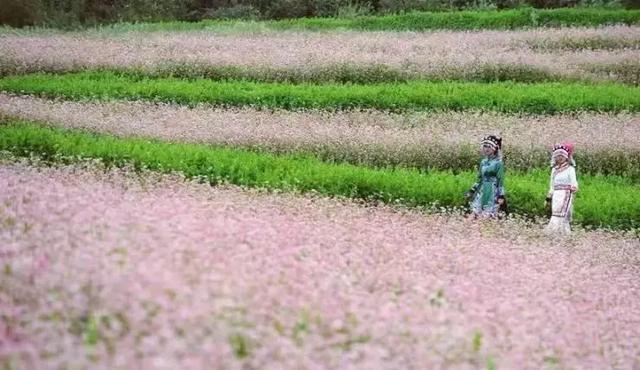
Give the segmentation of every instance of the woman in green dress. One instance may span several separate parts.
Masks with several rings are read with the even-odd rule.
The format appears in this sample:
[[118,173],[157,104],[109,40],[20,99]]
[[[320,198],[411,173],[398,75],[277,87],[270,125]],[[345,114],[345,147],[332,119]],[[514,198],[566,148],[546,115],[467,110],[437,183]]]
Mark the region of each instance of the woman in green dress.
[[481,143],[482,152],[484,157],[480,163],[478,178],[476,182],[466,194],[467,198],[470,202],[471,211],[474,217],[491,218],[496,217],[506,210],[506,202],[504,184],[504,166],[502,158],[502,138],[496,135],[491,135],[484,138]]

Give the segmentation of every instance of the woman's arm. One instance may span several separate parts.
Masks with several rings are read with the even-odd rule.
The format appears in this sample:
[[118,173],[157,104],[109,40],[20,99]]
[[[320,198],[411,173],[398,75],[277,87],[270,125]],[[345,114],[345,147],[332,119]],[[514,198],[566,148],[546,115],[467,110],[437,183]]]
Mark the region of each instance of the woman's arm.
[[499,197],[504,197],[505,195],[504,181],[505,175],[505,170],[504,165],[502,161],[501,161],[497,163],[496,173],[497,185],[497,194],[495,194]]
[[579,188],[578,185],[577,178],[576,174],[575,169],[572,165],[568,170],[568,174],[570,179],[570,183],[572,192],[577,192]]
[[549,184],[548,194],[547,197],[550,198],[552,197],[554,189],[554,175],[555,169],[552,169],[551,172]]

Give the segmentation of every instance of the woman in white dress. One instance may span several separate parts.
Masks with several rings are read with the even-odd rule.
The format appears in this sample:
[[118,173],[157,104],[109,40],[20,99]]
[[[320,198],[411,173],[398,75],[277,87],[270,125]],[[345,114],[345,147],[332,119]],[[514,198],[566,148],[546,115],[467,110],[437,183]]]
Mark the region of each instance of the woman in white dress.
[[572,218],[574,197],[578,189],[578,184],[575,171],[575,163],[573,160],[573,145],[569,143],[562,143],[554,145],[552,156],[552,167],[549,191],[547,197],[547,202],[551,204],[551,218],[546,230],[550,232],[564,234],[569,234],[571,231],[570,223]]

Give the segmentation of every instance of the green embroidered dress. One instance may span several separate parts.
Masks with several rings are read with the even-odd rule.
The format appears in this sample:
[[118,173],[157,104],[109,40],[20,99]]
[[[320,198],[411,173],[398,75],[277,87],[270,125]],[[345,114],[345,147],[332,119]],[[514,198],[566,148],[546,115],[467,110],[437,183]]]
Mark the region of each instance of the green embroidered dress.
[[471,191],[472,196],[470,205],[473,213],[477,215],[488,216],[493,216],[497,215],[499,208],[497,201],[498,197],[505,195],[504,184],[504,167],[503,162],[500,156],[496,155],[482,160],[479,166],[479,172],[477,182],[472,186]]

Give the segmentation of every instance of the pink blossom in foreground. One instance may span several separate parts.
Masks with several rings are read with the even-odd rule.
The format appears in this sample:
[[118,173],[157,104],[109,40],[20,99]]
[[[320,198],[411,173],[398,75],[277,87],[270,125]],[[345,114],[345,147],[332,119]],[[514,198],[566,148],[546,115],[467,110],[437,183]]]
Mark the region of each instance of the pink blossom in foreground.
[[176,177],[149,174],[141,178],[125,172],[103,172],[80,167],[40,168],[4,162],[0,168],[0,363],[26,368],[159,369],[351,369],[486,368],[490,362],[500,369],[628,369],[640,366],[640,241],[629,236],[596,232],[577,232],[571,239],[557,240],[545,238],[539,229],[515,223],[472,223],[455,216],[431,216],[385,208],[366,207],[336,200],[268,194],[188,183]]
[[577,50],[545,49],[544,46],[568,40],[598,39],[613,40],[612,44],[635,43],[640,37],[640,26],[610,26],[594,28],[544,29],[514,31],[434,32],[308,32],[220,33],[205,31],[173,32],[146,32],[106,33],[82,32],[59,34],[0,34],[0,65],[9,70],[26,71],[46,70],[57,71],[104,67],[136,67],[153,71],[166,62],[192,63],[217,66],[238,66],[295,69],[301,74],[313,74],[315,70],[335,64],[372,65],[384,64],[407,73],[425,77],[443,77],[470,74],[487,64],[525,66],[570,78],[618,78],[610,75],[594,75],[591,71],[597,66],[636,62],[640,56],[640,49],[623,47],[612,50]]

